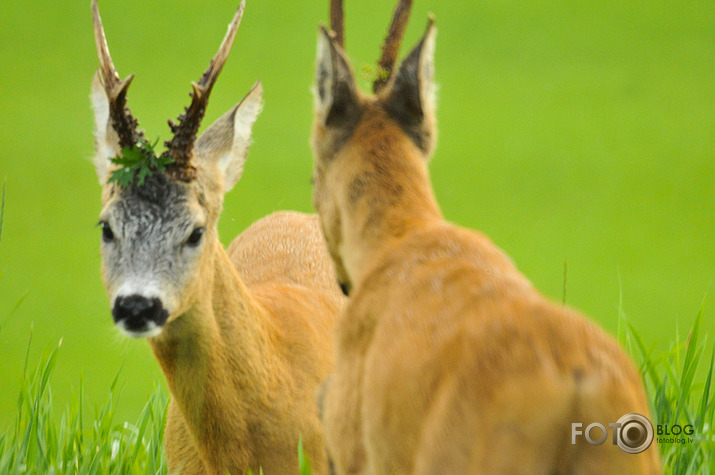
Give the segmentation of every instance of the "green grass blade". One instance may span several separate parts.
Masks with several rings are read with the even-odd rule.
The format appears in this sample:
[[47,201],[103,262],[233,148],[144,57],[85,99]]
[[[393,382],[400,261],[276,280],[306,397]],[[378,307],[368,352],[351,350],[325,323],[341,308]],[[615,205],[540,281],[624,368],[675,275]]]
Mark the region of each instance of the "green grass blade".
[[84,426],[83,422],[84,402],[84,373],[82,372],[80,376],[79,391],[79,397],[78,418],[79,422],[78,429],[78,443],[80,447],[83,445],[83,440]]
[[26,353],[24,361],[22,378],[23,376],[23,381],[25,381],[27,377],[27,370],[29,359],[29,355],[32,341],[33,333],[33,329],[31,325],[30,332],[30,333],[26,350]]
[[302,437],[300,437],[298,447],[299,471],[300,475],[311,475],[312,472],[308,455],[305,451],[303,446]]
[[[680,341],[681,341],[679,327],[680,329],[679,322],[679,321],[676,317],[675,342],[676,346],[678,345]],[[680,358],[680,351],[679,351],[675,353],[676,361],[676,365],[677,367],[681,367]]]
[[620,270],[618,273],[619,297],[618,295],[618,309],[617,332],[617,341],[622,345],[628,350],[631,351],[626,345],[624,328],[625,322],[625,316],[623,308],[622,284],[621,279]]
[[698,344],[700,336],[700,326],[702,318],[704,306],[701,307],[695,319],[689,335],[685,359],[683,363],[683,369],[681,374],[680,397],[676,408],[675,419],[676,423],[680,414],[689,398],[692,382],[695,375],[702,351]]
[[136,441],[132,455],[132,459],[136,459],[140,451],[143,447],[142,442],[146,431],[150,421],[153,420],[153,417],[151,409],[151,405],[152,401],[150,399],[145,406],[141,414],[139,424],[138,430],[135,437]]
[[[653,360],[651,356],[653,350],[647,350],[643,341],[640,336],[631,323],[626,320],[625,325],[628,330],[628,334],[634,341],[641,355],[641,361],[648,363]],[[641,370],[651,379],[654,386],[657,387],[661,386],[661,380],[657,373],[654,365],[648,364]]]
[[[711,359],[708,371],[707,372],[706,382],[704,388],[697,414],[698,414],[697,425],[700,429],[701,433],[704,431],[706,422],[708,421],[707,414],[710,403],[710,399],[709,399],[712,381],[713,373],[715,370],[715,344],[713,344],[713,351],[711,355]],[[710,424],[710,428],[712,429],[712,424]]]

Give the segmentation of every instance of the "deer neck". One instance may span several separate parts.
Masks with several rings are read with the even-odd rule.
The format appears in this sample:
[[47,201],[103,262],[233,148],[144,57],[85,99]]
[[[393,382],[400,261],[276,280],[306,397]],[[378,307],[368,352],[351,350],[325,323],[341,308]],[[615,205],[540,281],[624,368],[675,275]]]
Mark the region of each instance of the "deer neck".
[[207,251],[213,252],[211,258],[204,260],[200,282],[194,290],[192,302],[184,313],[169,323],[160,335],[149,340],[153,351],[161,366],[174,400],[178,406],[190,431],[197,440],[209,442],[217,428],[221,428],[220,432],[240,439],[242,434],[246,434],[250,425],[246,415],[251,413],[250,408],[263,403],[268,397],[272,361],[267,347],[271,339],[266,319],[262,317],[262,310],[251,297],[220,243],[216,238]]
[[343,197],[345,201],[340,207],[341,213],[342,256],[346,269],[354,282],[360,281],[377,257],[387,252],[409,233],[443,219],[428,179],[427,161],[415,151],[415,147],[410,144],[401,144],[394,149],[380,150],[376,153],[363,154],[359,157],[349,157],[347,161],[362,164],[360,171],[343,175],[350,177],[343,184]]

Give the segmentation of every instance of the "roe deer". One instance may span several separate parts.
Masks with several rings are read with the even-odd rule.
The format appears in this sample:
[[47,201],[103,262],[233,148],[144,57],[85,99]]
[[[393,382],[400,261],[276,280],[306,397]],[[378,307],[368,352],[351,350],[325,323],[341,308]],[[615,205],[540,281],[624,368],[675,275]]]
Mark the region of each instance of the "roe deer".
[[[255,223],[234,240],[226,252],[219,241],[217,227],[224,194],[240,179],[254,121],[260,110],[262,90],[258,82],[245,98],[196,138],[212,87],[228,55],[245,7],[242,1],[216,57],[198,83],[193,83],[192,103],[176,125],[170,122],[173,135],[160,159],[167,167],[162,171],[126,105],[126,90],[133,76],[121,81],[111,59],[95,0],[92,5],[95,37],[101,66],[94,78],[91,96],[95,113],[96,170],[103,188],[100,222],[102,229],[102,274],[116,324],[127,336],[147,338],[168,382],[171,395],[165,441],[167,459],[171,473],[244,473],[250,468],[255,473],[298,473],[298,445],[301,438],[316,473],[327,473],[324,437],[313,399],[318,384],[332,369],[332,329],[343,303],[315,216],[287,212],[275,213]],[[112,159],[129,153],[144,153],[151,173],[122,186],[108,178],[117,168]]]
[[[318,37],[315,93],[315,116],[312,138],[314,157],[314,203],[341,286],[351,297],[336,327],[335,372],[320,390],[328,453],[338,474],[491,474],[654,473],[660,471],[656,445],[635,456],[610,443],[593,447],[580,436],[572,446],[572,424],[615,423],[627,413],[650,414],[646,395],[638,372],[616,341],[579,313],[547,301],[485,235],[449,224],[443,218],[430,185],[427,166],[436,141],[433,71],[435,32],[432,17],[421,40],[407,56],[394,76],[390,74],[411,2],[400,1],[380,60],[388,72],[374,83],[375,94],[361,94],[341,43],[342,18],[332,14],[334,34],[321,27]],[[637,431],[632,429],[618,437],[631,444]],[[334,0],[332,12],[340,11],[339,1]]]

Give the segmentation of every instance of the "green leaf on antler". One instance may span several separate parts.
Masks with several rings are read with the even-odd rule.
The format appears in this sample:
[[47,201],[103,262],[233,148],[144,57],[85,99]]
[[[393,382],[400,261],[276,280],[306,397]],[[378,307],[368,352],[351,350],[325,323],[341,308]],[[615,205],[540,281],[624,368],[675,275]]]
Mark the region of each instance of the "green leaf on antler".
[[146,178],[154,173],[160,173],[165,171],[167,165],[173,162],[173,158],[162,156],[157,156],[154,149],[159,139],[151,144],[142,137],[137,144],[130,148],[128,147],[123,148],[121,154],[111,159],[111,162],[121,167],[113,171],[107,183],[116,183],[122,187],[126,187],[133,183],[142,186]]
[[385,81],[389,80],[391,72],[380,67],[365,64],[360,67],[360,78],[366,81],[372,82],[379,81]]

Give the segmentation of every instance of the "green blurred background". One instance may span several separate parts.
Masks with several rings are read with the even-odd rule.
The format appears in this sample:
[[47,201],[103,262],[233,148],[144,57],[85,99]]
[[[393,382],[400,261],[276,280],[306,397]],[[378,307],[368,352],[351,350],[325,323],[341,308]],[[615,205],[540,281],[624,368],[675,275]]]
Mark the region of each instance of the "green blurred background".
[[[546,295],[578,307],[615,334],[620,306],[650,346],[664,347],[691,323],[715,276],[715,3],[711,0],[676,1],[632,0],[609,1],[515,0],[450,1],[416,0],[405,44],[411,46],[421,36],[429,10],[437,17],[436,77],[439,84],[439,145],[431,166],[433,184],[448,219],[487,232]],[[4,2],[0,15],[0,178],[7,181],[7,200],[0,259],[0,432],[12,421],[29,337],[32,332],[31,366],[43,349],[63,339],[53,386],[55,401],[65,403],[75,397],[82,376],[89,407],[102,403],[113,378],[123,364],[120,420],[135,420],[154,385],[164,381],[145,341],[127,340],[114,329],[100,277],[98,214],[100,190],[93,166],[92,116],[87,93],[97,62],[91,29],[89,0],[57,2]],[[311,155],[308,143],[312,111],[311,88],[317,25],[327,20],[327,1],[250,0],[232,55],[213,93],[205,126],[242,98],[259,77],[265,87],[265,108],[254,129],[254,142],[242,180],[227,197],[220,230],[225,245],[252,221],[277,209],[311,210]],[[149,139],[168,137],[165,120],[176,116],[188,102],[189,83],[200,76],[221,41],[238,0],[178,1],[101,0],[100,5],[112,54],[120,74],[137,73],[128,101]],[[373,66],[393,7],[392,0],[347,1],[347,48],[359,72]],[[712,305],[705,312],[706,332],[715,336]]]

